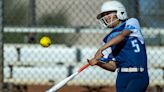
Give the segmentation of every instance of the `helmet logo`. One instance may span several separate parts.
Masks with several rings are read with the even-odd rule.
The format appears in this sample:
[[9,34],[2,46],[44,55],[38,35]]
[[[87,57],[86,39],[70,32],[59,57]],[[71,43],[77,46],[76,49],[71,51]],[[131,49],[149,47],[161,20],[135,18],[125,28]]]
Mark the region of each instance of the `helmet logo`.
[[121,12],[122,16],[124,13],[125,12]]

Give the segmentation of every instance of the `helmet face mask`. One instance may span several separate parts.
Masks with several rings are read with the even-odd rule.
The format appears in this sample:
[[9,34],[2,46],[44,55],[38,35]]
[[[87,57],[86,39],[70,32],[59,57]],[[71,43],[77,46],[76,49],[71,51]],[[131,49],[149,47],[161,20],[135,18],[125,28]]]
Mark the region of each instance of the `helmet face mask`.
[[115,23],[120,19],[116,18],[116,13],[110,13],[112,14],[108,14],[104,16],[99,19],[100,24],[104,26],[103,27],[113,28],[115,24]]

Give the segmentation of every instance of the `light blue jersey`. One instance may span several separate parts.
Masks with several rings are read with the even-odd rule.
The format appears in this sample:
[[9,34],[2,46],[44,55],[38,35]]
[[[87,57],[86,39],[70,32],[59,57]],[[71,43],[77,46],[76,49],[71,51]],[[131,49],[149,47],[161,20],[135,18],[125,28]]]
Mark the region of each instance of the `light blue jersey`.
[[[132,33],[128,36],[125,39],[125,40],[118,44],[111,47],[113,56],[114,56],[118,69],[120,67],[142,67],[146,69],[147,69],[147,56],[144,41],[143,35],[142,35],[140,26],[138,20],[134,18],[130,18],[118,26],[113,29],[103,40],[104,43],[106,43],[111,40],[111,39],[115,37],[123,31],[126,30],[130,30]],[[111,55],[109,53],[108,57],[109,59]]]

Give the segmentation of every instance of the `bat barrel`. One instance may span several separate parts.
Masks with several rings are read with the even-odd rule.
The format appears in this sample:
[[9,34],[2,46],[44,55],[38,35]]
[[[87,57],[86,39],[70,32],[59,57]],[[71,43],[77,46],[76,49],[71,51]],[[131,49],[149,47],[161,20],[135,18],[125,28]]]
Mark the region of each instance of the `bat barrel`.
[[59,82],[59,83],[48,90],[45,92],[55,92],[65,85],[66,85],[66,83],[70,81],[72,79],[79,73],[77,72],[74,73],[68,77],[63,80],[64,81]]
[[89,65],[89,63],[87,64],[82,67],[76,72],[71,75],[60,82],[56,85],[52,87],[48,90],[45,92],[55,92],[62,87],[68,82],[71,80],[82,71],[88,67]]

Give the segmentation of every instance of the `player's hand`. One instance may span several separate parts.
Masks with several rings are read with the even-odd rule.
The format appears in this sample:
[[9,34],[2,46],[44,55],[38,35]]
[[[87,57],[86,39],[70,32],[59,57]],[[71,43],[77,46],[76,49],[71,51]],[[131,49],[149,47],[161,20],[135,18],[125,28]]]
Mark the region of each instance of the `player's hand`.
[[94,58],[91,59],[89,59],[91,60],[87,59],[88,63],[92,66],[97,64],[97,63],[100,61]]
[[100,47],[100,50],[99,48],[94,57],[94,58],[98,60],[99,59],[103,56],[102,50],[103,51]]

